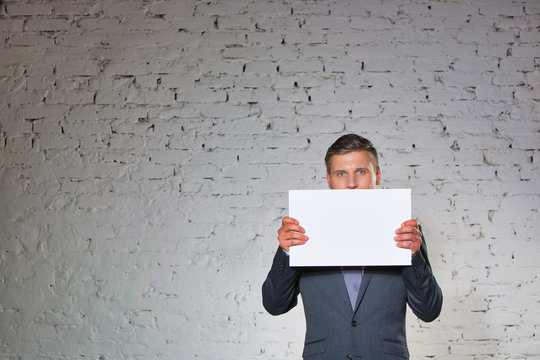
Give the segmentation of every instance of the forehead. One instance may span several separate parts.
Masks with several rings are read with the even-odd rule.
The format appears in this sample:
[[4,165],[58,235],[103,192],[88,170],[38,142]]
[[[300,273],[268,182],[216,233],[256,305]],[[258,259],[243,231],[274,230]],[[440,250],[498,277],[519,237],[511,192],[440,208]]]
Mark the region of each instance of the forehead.
[[354,151],[343,154],[336,154],[330,157],[330,165],[331,171],[338,170],[342,170],[348,168],[352,168],[356,169],[361,168],[370,168],[374,169],[374,160],[372,154],[367,151]]

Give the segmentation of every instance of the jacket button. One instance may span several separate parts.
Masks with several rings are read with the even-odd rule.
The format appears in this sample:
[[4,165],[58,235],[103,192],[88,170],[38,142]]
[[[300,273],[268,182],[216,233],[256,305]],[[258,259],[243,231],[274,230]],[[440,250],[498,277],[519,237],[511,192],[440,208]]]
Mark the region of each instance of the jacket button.
[[355,320],[353,320],[351,324],[352,324],[353,327],[356,327],[357,325],[357,321]]

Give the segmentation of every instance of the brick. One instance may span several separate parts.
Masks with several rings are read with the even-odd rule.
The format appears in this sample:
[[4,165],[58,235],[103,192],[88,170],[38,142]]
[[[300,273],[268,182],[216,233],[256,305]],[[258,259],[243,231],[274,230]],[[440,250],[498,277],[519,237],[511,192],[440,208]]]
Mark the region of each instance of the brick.
[[266,178],[266,170],[264,167],[256,166],[231,166],[223,168],[223,176],[226,178],[249,179],[261,179]]
[[505,18],[510,18],[513,16],[520,16],[524,14],[524,10],[523,7],[517,4],[507,3],[498,3],[491,6],[485,6],[481,9],[487,14],[493,14],[497,13],[500,15],[505,15],[504,19]]
[[149,9],[152,13],[156,15],[179,14],[184,14],[186,13],[191,15],[195,9],[194,4],[189,2],[184,2],[172,4],[166,1],[155,1],[149,4]]
[[126,30],[140,30],[163,31],[173,34],[177,34],[177,29],[173,28],[170,23],[160,16],[151,17],[146,15],[144,18],[134,17],[130,18],[122,24]]
[[512,55],[519,58],[531,58],[538,57],[538,46],[537,42],[532,44],[520,44],[520,46],[512,49]]
[[97,61],[80,60],[78,61],[66,62],[61,65],[57,67],[56,72],[59,76],[95,76],[99,73],[100,69],[99,65]]
[[6,139],[6,150],[10,152],[24,152],[25,150],[29,150],[32,146],[32,138],[29,136],[17,136],[15,137],[10,137]]
[[111,130],[110,121],[87,121],[83,120],[81,121],[70,121],[62,123],[62,128],[64,132],[69,135],[78,134],[78,135],[85,134],[110,134]]
[[75,89],[71,90],[56,90],[51,91],[46,95],[45,99],[45,103],[53,105],[59,104],[80,105],[90,104],[94,103],[94,97],[95,93],[93,91],[83,90],[78,90]]
[[512,341],[507,341],[503,342],[500,346],[501,352],[503,354],[507,354],[511,356],[518,353],[528,358],[532,358],[536,357],[540,355],[540,347],[533,343],[527,340],[523,341],[516,340]]
[[533,105],[536,102],[532,101],[522,101],[512,107],[510,115],[511,115],[511,118],[515,120],[534,121],[534,117],[536,116],[538,111]]
[[108,29],[120,31],[121,27],[120,26],[120,22],[118,18],[112,18],[110,17],[106,18],[102,18],[95,16],[90,17],[83,17],[77,20],[77,25],[81,27],[81,29],[88,30]]
[[293,62],[289,61],[280,63],[280,72],[287,73],[318,72],[322,71],[323,67],[322,62],[314,60],[309,61],[297,61]]
[[72,25],[70,21],[66,19],[29,19],[25,25],[25,30],[30,32],[51,31],[66,31],[71,29]]
[[276,70],[276,63],[272,61],[257,60],[253,60],[246,63],[245,70],[246,73],[249,74],[253,73],[254,74],[275,74]]
[[457,71],[470,72],[480,72],[493,71],[497,70],[498,65],[498,61],[496,58],[482,57],[463,57],[452,62],[452,66],[453,70]]
[[300,114],[306,116],[334,116],[338,118],[346,116],[349,114],[349,109],[342,104],[328,104],[321,103],[317,104],[313,104],[299,105],[298,106],[296,111]]
[[183,102],[225,102],[227,98],[227,92],[220,90],[209,91],[208,89],[195,88],[190,89],[182,89],[177,93],[175,95],[176,101]]
[[296,90],[282,89],[277,92],[274,96],[276,98],[281,102],[294,103],[307,103],[310,96],[306,90]]
[[531,59],[523,58],[507,57],[500,60],[500,64],[499,66],[502,71],[534,71],[534,61]]
[[14,33],[21,32],[23,31],[23,27],[24,21],[21,19],[15,19],[3,18],[0,22],[0,32],[7,32]]
[[392,58],[384,57],[374,58],[368,55],[368,56],[364,58],[362,62],[364,66],[365,71],[374,72],[393,72],[398,71],[398,72],[410,70],[413,66],[413,59],[408,60]]
[[8,39],[8,45],[15,47],[28,47],[48,45],[50,46],[53,45],[54,40],[48,36],[35,34],[28,34],[24,35],[16,35]]
[[540,40],[540,35],[538,31],[538,30],[527,29],[527,30],[523,31],[525,30],[520,31],[519,36],[520,41],[527,43],[538,43]]
[[520,72],[515,72],[513,73],[496,73],[493,79],[493,84],[497,86],[516,86],[523,85],[525,80],[525,74],[524,74]]
[[540,99],[540,87],[537,86],[529,87],[522,86],[518,88],[517,89],[514,94],[515,98],[521,100],[536,100]]
[[110,149],[123,149],[125,150],[132,149],[130,150],[143,148],[145,140],[144,137],[138,135],[132,134],[113,134],[110,138]]
[[[159,89],[155,91],[149,92],[134,88],[133,88],[124,93],[126,95],[125,100],[127,103],[134,104],[153,104],[166,106],[175,104],[176,99],[174,98],[177,96],[173,90],[167,89]],[[220,98],[217,94],[215,98]],[[101,102],[106,102],[106,101],[102,99]],[[110,104],[115,102],[107,102]]]
[[229,150],[215,149],[210,151],[195,151],[191,152],[191,156],[190,161],[191,164],[211,164],[217,161],[222,164],[227,165],[239,165],[240,161],[240,157],[238,154],[242,151],[234,150]]
[[228,93],[228,97],[227,100],[233,104],[237,104],[256,103],[272,101],[277,98],[277,94],[273,90],[269,90],[254,88],[246,89],[238,90]]
[[487,342],[477,343],[474,350],[470,346],[469,344],[455,344],[449,345],[449,351],[452,356],[478,356],[485,355],[492,356],[497,353],[497,344],[493,341],[491,342]]
[[514,95],[509,87],[499,86],[486,86],[483,85],[476,87],[475,92],[478,100],[499,101],[505,101],[503,100],[509,101]]
[[52,7],[50,5],[40,4],[20,4],[14,3],[7,6],[7,13],[11,16],[22,16],[43,15],[47,15],[51,14]]
[[536,86],[540,85],[540,72],[536,71],[534,72],[530,72],[526,73],[526,84],[530,86]]
[[259,134],[265,132],[267,127],[267,124],[255,118],[245,118],[239,119],[231,120],[219,123],[215,127],[215,131],[219,134],[225,134],[223,135],[232,134]]

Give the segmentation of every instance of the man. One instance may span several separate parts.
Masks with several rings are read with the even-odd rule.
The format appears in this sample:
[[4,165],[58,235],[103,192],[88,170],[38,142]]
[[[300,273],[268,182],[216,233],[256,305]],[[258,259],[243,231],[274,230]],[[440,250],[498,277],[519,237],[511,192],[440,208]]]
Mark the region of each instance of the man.
[[[442,306],[442,293],[432,273],[422,233],[416,220],[406,220],[396,232],[395,240],[396,246],[411,250],[411,266],[343,268],[335,267],[313,268],[294,268],[289,266],[288,252],[291,246],[300,246],[309,241],[308,234],[297,219],[285,216],[278,232],[279,248],[275,255],[271,269],[262,287],[264,308],[272,315],[284,314],[296,305],[298,293],[302,295],[306,322],[306,331],[303,359],[341,359],[409,359],[405,327],[406,308],[407,302],[414,313],[423,321],[430,322],[438,317]],[[325,159],[329,189],[372,189],[380,183],[381,171],[378,165],[378,154],[370,141],[358,135],[352,134],[340,137],[328,150]]]

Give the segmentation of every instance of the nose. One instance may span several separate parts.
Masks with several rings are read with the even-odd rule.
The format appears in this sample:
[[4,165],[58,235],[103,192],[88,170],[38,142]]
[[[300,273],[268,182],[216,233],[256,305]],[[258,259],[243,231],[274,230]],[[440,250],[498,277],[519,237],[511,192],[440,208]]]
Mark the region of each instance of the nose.
[[356,189],[357,187],[357,181],[356,176],[352,175],[354,176],[349,176],[348,179],[347,188],[350,189]]

